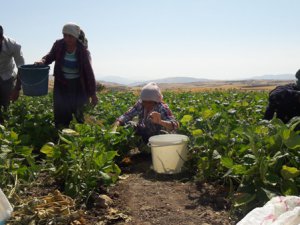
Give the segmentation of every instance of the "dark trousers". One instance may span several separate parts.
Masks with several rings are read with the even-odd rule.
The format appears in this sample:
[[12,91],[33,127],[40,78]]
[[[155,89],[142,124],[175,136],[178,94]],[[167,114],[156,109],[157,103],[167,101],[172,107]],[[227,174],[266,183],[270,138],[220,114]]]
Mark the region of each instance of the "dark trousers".
[[10,96],[14,86],[14,79],[12,78],[8,79],[10,80],[5,80],[5,81],[0,78],[0,123],[3,123],[4,118],[3,117],[3,112],[6,111],[10,103]]
[[74,115],[78,123],[84,123],[83,107],[87,102],[87,98],[83,91],[81,83],[79,78],[77,79],[68,79],[65,85],[58,81],[55,81],[53,99],[54,97],[54,118],[56,128],[68,127]]

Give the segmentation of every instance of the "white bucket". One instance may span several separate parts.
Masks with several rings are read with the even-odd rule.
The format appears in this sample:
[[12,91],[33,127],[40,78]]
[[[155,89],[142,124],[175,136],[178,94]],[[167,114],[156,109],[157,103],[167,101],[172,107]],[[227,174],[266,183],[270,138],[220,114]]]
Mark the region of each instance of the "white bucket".
[[11,205],[5,195],[2,191],[0,187],[0,225],[4,225],[6,220],[9,219],[10,216],[13,210],[12,206]]
[[181,172],[183,165],[187,158],[187,144],[189,139],[186,135],[172,134],[165,134],[161,135],[157,135],[150,137],[149,141],[149,145],[151,149],[153,168],[157,173],[172,174]]

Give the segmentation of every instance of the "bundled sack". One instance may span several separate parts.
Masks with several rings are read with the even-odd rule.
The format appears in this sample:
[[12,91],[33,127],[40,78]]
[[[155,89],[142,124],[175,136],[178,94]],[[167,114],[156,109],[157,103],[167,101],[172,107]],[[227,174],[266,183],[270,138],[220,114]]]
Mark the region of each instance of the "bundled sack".
[[4,225],[6,220],[9,219],[13,210],[12,206],[11,205],[3,192],[1,188],[0,189],[0,225]]
[[294,196],[278,196],[273,198],[269,201],[262,207],[255,208],[246,215],[241,221],[236,224],[238,225],[292,225],[296,225],[300,224],[300,197]]

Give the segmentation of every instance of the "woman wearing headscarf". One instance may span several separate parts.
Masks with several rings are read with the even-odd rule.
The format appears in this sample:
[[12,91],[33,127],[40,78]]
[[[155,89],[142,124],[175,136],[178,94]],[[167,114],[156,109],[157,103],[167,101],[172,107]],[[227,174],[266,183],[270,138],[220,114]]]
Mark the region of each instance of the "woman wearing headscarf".
[[163,97],[159,88],[156,83],[152,82],[144,86],[141,91],[139,100],[135,104],[132,108],[131,108],[124,114],[117,119],[115,123],[115,128],[120,125],[124,125],[133,119],[133,117],[138,116],[138,122],[136,126],[136,133],[142,137],[144,142],[147,143],[149,138],[154,135],[161,134],[161,131],[174,132],[178,127],[178,123],[172,113],[167,104],[162,101]]
[[89,102],[94,105],[96,105],[98,101],[96,94],[96,83],[94,73],[92,68],[90,54],[87,48],[87,41],[84,34],[78,25],[73,23],[68,23],[64,25],[62,30],[63,38],[56,41],[53,45],[49,53],[39,61],[35,63],[48,65],[55,61],[54,70],[54,91],[53,95],[54,103],[54,114],[55,126],[59,128],[64,127],[68,127],[73,116],[74,115],[78,123],[84,123],[83,106]]

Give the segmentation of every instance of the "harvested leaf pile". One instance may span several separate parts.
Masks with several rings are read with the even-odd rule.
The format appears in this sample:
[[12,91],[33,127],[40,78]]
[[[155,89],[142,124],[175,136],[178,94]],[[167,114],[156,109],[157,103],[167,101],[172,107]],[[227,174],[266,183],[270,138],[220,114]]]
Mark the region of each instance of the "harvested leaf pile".
[[56,189],[54,192],[46,196],[35,198],[14,208],[12,219],[8,221],[7,225],[17,224],[21,225],[36,224],[64,224],[81,225],[86,223],[82,215],[83,212],[74,210],[75,203],[73,199],[67,196],[62,194]]

